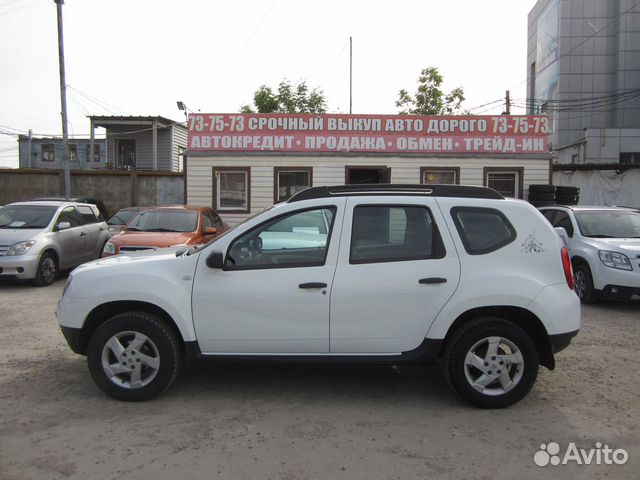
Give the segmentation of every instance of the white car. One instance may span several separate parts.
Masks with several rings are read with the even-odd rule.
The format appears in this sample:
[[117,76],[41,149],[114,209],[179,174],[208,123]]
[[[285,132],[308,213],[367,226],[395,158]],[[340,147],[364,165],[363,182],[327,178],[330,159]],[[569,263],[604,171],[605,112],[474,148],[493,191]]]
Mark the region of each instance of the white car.
[[619,207],[581,206],[554,206],[539,209],[554,227],[564,228],[575,275],[576,292],[583,303],[591,303],[600,298],[627,300],[632,296],[640,294],[640,213],[634,209]]
[[481,187],[451,186],[356,185],[310,188],[263,212],[203,246],[150,253],[126,254],[85,264],[71,273],[57,309],[58,321],[72,350],[87,356],[90,372],[97,385],[106,393],[121,400],[147,400],[172,384],[182,363],[193,359],[386,364],[427,363],[443,357],[446,376],[453,389],[468,402],[484,408],[504,407],[521,400],[534,385],[539,364],[554,369],[554,354],[567,346],[580,327],[580,302],[575,294],[569,256],[559,236],[539,212],[525,201],[506,199],[493,190]]

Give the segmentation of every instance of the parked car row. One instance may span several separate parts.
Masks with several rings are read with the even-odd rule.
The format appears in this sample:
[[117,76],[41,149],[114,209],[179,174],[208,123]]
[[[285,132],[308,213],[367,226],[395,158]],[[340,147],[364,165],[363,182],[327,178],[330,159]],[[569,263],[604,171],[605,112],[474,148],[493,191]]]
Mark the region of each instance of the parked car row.
[[154,249],[172,246],[195,245],[209,241],[229,228],[212,208],[182,205],[150,207],[133,207],[122,209],[106,221],[109,213],[101,200],[93,198],[83,197],[70,198],[48,197],[6,205],[0,211],[0,278],[9,278],[19,280],[31,280],[36,286],[52,285],[61,270],[70,270],[85,262],[117,253]]

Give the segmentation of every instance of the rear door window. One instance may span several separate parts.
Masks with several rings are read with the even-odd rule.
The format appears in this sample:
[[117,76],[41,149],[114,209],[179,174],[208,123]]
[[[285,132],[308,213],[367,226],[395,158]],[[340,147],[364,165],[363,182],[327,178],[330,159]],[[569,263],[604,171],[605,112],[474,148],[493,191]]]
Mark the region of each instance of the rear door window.
[[419,206],[387,205],[355,206],[353,217],[350,257],[350,264],[417,260],[435,258],[442,258],[444,254],[444,247],[441,239],[430,212],[426,207]]
[[497,250],[507,245],[516,239],[516,232],[513,226],[502,212],[494,209],[471,207],[456,207],[451,210],[452,217],[465,249],[470,255],[477,255],[486,254]]

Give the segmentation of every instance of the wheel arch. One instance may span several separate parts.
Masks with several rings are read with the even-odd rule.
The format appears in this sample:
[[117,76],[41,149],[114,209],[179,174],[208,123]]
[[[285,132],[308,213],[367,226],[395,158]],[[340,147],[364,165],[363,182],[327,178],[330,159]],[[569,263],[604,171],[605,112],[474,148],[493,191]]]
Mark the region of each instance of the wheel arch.
[[510,306],[485,306],[469,310],[459,315],[447,331],[443,344],[441,348],[441,352],[445,351],[447,346],[447,342],[451,339],[456,331],[464,325],[480,317],[495,317],[502,318],[511,322],[526,332],[531,338],[537,350],[540,364],[551,370],[555,369],[555,360],[548,332],[539,318],[529,310],[520,307]]
[[186,354],[184,338],[173,318],[163,308],[148,302],[127,300],[129,301],[115,301],[102,304],[94,308],[87,316],[81,331],[79,342],[79,349],[78,353],[86,355],[87,348],[89,340],[95,331],[105,322],[110,318],[121,313],[132,311],[140,311],[153,314],[165,321],[169,327],[173,330],[180,343],[182,352]]

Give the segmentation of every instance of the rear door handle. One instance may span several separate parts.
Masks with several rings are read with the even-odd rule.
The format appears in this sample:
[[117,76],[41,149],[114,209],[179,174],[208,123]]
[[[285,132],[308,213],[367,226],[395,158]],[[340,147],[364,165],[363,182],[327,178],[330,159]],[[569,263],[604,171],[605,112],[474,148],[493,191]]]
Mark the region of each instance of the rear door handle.
[[425,278],[419,279],[419,284],[433,284],[446,283],[447,279],[446,278],[438,277],[431,277],[429,278]]
[[316,282],[308,282],[310,283],[305,283],[299,284],[299,288],[302,289],[311,289],[326,288],[327,284],[326,283]]
[[81,232],[80,235],[80,237],[85,237],[87,234],[85,232]]

